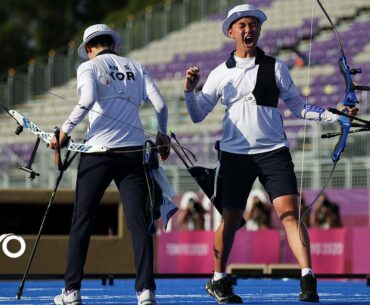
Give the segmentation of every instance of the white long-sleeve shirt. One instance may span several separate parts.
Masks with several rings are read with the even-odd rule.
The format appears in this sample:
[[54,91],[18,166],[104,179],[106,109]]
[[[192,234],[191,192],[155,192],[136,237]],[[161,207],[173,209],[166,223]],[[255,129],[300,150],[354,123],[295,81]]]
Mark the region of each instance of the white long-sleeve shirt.
[[89,127],[85,138],[87,144],[100,145],[111,148],[143,145],[146,139],[139,114],[139,110],[143,102],[151,102],[157,114],[158,128],[161,133],[167,133],[167,125],[168,109],[166,104],[153,80],[140,64],[126,58],[118,56],[109,52],[109,53],[99,55],[92,60],[82,63],[77,70],[77,90],[80,97],[78,103],[75,107],[62,127],[62,131],[69,134],[80,121],[89,113]]
[[[185,92],[185,102],[190,116],[193,122],[200,122],[212,111],[218,101],[227,108],[223,120],[223,136],[220,143],[221,150],[239,154],[253,154],[271,151],[284,146],[290,147],[284,132],[282,118],[278,108],[258,105],[252,93],[257,80],[258,65],[255,64],[255,58],[239,58],[234,56],[236,63],[236,68],[229,69],[224,62],[211,72],[200,93],[197,97],[194,92]],[[303,118],[333,122],[338,121],[338,116],[331,113],[323,108],[311,105],[307,105],[300,95],[291,77],[287,66],[280,60],[276,58],[275,67],[275,77],[277,86],[279,90],[279,98],[283,100],[295,116]]]

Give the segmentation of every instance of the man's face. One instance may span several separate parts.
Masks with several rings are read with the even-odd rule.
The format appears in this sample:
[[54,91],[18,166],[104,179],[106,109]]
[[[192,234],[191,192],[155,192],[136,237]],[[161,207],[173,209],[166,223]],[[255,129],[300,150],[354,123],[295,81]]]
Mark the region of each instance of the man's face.
[[235,40],[237,50],[251,51],[255,50],[260,34],[261,30],[261,26],[257,18],[253,17],[242,17],[234,22],[229,29],[229,36]]

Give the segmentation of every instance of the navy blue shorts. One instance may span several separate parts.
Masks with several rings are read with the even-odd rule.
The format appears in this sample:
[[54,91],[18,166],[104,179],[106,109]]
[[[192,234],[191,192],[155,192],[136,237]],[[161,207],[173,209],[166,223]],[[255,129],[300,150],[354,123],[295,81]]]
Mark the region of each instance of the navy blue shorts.
[[265,153],[248,155],[231,153],[222,151],[220,160],[221,164],[219,175],[219,179],[218,196],[220,196],[222,206],[228,208],[234,208],[245,209],[248,196],[257,177],[264,187],[269,196],[271,202],[276,198],[286,195],[297,195],[297,182],[294,170],[294,165],[288,148],[284,147]]

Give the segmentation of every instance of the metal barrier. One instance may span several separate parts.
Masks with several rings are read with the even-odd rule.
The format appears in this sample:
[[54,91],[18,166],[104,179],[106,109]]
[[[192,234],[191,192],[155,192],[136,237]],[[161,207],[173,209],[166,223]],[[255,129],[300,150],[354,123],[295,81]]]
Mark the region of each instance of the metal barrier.
[[[299,186],[302,179],[303,188],[318,189],[323,186],[327,179],[333,165],[330,156],[331,151],[334,147],[335,142],[326,143],[325,140],[319,140],[315,143],[320,133],[319,125],[323,125],[317,123],[317,130],[312,134],[307,134],[306,145],[304,155],[302,152],[302,144],[298,145],[292,151],[292,155]],[[369,187],[370,183],[370,158],[367,154],[368,141],[364,140],[362,135],[353,135],[355,139],[348,144],[347,149],[337,166],[333,176],[328,187],[341,188],[358,188]],[[32,181],[28,179],[28,175],[23,172],[18,170],[17,164],[13,164],[13,169],[0,175],[0,188],[4,189],[17,187],[26,189],[35,188],[50,188],[53,186],[57,172],[53,162],[53,156],[47,148],[39,150],[33,167],[41,174],[38,178]],[[180,137],[181,144],[193,151],[197,158],[196,165],[206,166],[211,168],[216,166],[217,159],[215,150],[213,149],[215,141],[219,139],[219,136],[206,132],[189,137]],[[186,169],[181,166],[176,158],[175,154],[171,154],[170,159],[163,164],[167,175],[176,192],[180,193],[188,191],[199,191],[199,187],[194,181]],[[61,188],[75,188],[75,183],[78,160],[72,163],[61,183]],[[296,134],[296,138],[287,137],[292,140],[302,142],[302,135]],[[302,157],[304,160],[302,164]]]

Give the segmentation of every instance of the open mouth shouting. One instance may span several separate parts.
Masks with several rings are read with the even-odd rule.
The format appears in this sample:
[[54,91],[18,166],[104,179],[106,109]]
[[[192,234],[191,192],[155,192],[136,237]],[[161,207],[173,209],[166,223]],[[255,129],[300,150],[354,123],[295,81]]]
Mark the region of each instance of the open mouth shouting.
[[245,36],[244,37],[244,44],[248,45],[246,46],[251,46],[254,42],[254,37],[252,36],[247,35]]

